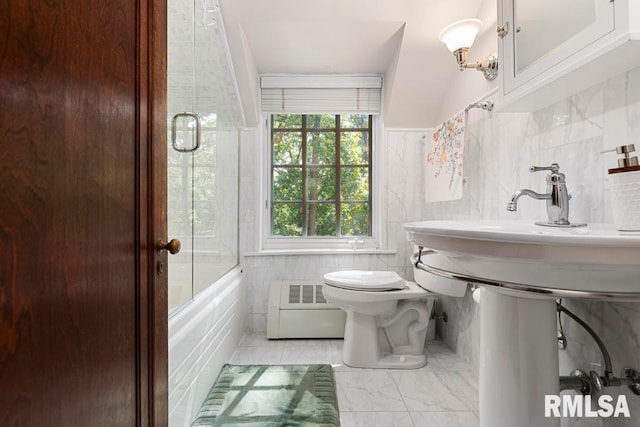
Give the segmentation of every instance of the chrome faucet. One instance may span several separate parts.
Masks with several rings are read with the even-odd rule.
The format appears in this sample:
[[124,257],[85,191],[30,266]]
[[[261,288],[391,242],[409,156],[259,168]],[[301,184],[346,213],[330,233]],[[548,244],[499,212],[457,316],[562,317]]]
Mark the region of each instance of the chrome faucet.
[[538,225],[561,227],[573,227],[587,225],[585,224],[571,224],[568,219],[569,213],[569,201],[571,197],[568,193],[565,180],[565,175],[559,172],[559,165],[554,162],[551,166],[545,167],[532,166],[529,172],[546,171],[552,171],[546,178],[547,184],[547,193],[543,194],[527,189],[518,190],[513,195],[510,201],[507,205],[507,210],[513,212],[517,211],[517,202],[520,197],[524,195],[540,200],[546,200],[546,205],[548,217],[548,222],[541,221],[535,223]]

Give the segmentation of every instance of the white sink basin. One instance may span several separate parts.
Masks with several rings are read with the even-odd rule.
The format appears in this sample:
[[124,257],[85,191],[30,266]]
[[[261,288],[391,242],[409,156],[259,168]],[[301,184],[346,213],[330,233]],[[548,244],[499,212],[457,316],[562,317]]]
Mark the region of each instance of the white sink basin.
[[528,222],[512,221],[490,221],[471,220],[467,221],[424,221],[405,224],[409,240],[417,245],[431,249],[443,256],[423,257],[425,265],[454,274],[473,277],[499,283],[504,292],[530,292],[530,296],[571,297],[606,299],[627,299],[640,297],[640,233],[619,232],[610,225],[595,224],[577,228],[556,228],[540,226]]
[[480,320],[480,426],[560,427],[560,418],[545,417],[545,395],[559,395],[558,358],[555,297],[640,300],[640,234],[621,233],[606,225],[591,225],[579,228],[551,228],[523,222],[505,221],[424,221],[404,225],[410,242],[431,250],[421,256],[418,267],[435,275],[476,283],[484,287],[481,301]]

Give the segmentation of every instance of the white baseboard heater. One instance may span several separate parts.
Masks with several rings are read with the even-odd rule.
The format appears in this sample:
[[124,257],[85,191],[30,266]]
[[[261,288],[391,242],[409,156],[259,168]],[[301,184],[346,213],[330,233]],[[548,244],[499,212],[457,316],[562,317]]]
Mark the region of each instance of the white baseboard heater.
[[342,338],[344,334],[345,320],[346,316],[344,311],[326,302],[322,294],[322,283],[303,281],[287,280],[270,282],[267,322],[267,338],[271,339],[292,338]]

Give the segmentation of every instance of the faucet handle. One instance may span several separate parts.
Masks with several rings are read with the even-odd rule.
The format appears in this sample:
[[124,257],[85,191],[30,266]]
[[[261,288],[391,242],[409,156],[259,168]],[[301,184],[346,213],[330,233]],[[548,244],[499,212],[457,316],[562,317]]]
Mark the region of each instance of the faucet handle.
[[559,169],[559,165],[556,163],[554,163],[549,166],[545,167],[533,166],[529,168],[530,173],[531,172],[544,171],[550,171],[553,173],[558,173]]

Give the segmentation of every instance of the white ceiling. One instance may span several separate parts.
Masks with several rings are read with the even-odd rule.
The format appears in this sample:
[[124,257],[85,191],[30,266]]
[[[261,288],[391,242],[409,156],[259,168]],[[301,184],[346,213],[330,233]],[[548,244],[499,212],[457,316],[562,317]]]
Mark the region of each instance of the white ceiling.
[[[255,126],[257,120],[258,76],[263,73],[317,74],[372,73],[384,73],[384,122],[387,127],[422,128],[434,125],[447,88],[458,72],[453,56],[438,39],[438,32],[451,22],[468,17],[477,17],[484,21],[483,31],[495,31],[495,1],[487,0],[220,0],[221,11],[248,126]],[[481,73],[476,73],[478,79],[482,79]]]

